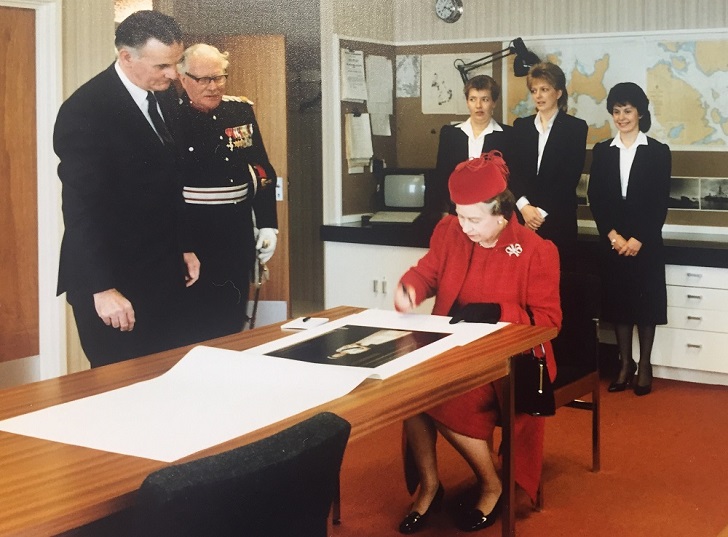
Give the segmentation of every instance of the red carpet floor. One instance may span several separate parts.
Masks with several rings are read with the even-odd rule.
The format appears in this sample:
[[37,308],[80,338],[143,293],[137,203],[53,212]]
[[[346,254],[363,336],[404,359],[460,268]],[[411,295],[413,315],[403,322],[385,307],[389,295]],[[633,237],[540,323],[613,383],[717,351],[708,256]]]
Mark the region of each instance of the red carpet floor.
[[[569,536],[715,537],[728,523],[728,387],[703,385],[655,379],[652,394],[639,398],[630,391],[616,394],[606,393],[607,382],[603,384],[602,405],[602,471],[591,473],[591,416],[588,411],[560,408],[555,416],[547,419],[544,477],[545,510],[534,512],[524,494],[519,494],[516,528],[518,537]],[[402,517],[408,512],[411,501],[404,485],[400,451],[400,426],[393,426],[348,445],[342,469],[342,524],[329,529],[333,537],[354,537],[399,535],[396,528]],[[452,513],[474,482],[470,469],[446,442],[441,439],[438,444],[441,479],[446,491],[444,508],[429,519],[427,528],[418,534],[423,537],[465,535],[453,526]],[[501,527],[498,521],[494,526],[475,534],[484,536],[500,536]]]

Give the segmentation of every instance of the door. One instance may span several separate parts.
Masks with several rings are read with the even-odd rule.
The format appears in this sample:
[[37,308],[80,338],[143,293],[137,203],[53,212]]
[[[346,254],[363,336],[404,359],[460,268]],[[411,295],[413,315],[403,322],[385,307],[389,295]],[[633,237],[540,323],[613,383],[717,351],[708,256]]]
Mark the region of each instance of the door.
[[[268,265],[271,279],[262,286],[260,294],[261,305],[260,320],[273,322],[290,316],[288,205],[287,179],[288,175],[287,114],[287,96],[285,50],[285,38],[281,35],[238,35],[224,36],[218,35],[185,39],[188,44],[204,41],[230,53],[229,77],[225,90],[227,94],[246,97],[254,102],[254,110],[269,158],[282,184],[280,189],[281,197],[277,203],[279,234],[275,253]],[[253,298],[254,289],[251,285],[251,302]],[[266,305],[272,306],[266,311]]]
[[0,279],[0,363],[39,354],[38,261],[37,186],[35,91],[35,11],[31,9],[0,7],[0,102],[4,103],[0,125],[0,258],[3,264],[3,275]]

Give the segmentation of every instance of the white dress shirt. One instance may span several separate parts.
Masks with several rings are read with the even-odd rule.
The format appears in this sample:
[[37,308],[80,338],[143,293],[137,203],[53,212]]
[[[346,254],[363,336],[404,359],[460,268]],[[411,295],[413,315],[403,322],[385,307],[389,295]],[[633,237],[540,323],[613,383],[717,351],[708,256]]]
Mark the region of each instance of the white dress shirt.
[[648,145],[647,137],[645,133],[639,132],[635,141],[630,147],[625,146],[621,139],[621,132],[616,135],[610,145],[620,148],[620,176],[622,199],[626,198],[627,191],[631,169],[636,153],[638,146],[643,145]]
[[[118,61],[113,65],[123,84],[129,92],[134,101],[137,105],[151,127],[154,131],[159,136],[154,126],[148,111],[148,107],[149,105],[147,99],[148,91],[141,88],[134,84],[126,75],[120,67]],[[158,104],[156,104],[162,118],[164,117]]]
[[459,124],[458,127],[468,135],[468,158],[471,159],[479,157],[482,153],[485,136],[495,131],[503,132],[503,128],[492,118],[484,130],[476,137],[474,134],[470,118],[469,119]]

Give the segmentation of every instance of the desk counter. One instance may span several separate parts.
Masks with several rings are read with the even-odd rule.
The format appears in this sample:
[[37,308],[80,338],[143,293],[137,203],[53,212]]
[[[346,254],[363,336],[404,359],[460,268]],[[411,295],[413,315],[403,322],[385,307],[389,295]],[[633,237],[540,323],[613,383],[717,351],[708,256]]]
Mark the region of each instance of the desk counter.
[[[430,235],[434,227],[434,223],[396,224],[381,224],[362,226],[359,222],[336,225],[323,225],[320,229],[320,237],[322,241],[360,244],[428,248]],[[707,267],[728,268],[728,234],[712,233],[698,233],[668,230],[662,233],[666,247],[667,264],[682,265],[691,265]],[[593,225],[579,225],[579,248],[582,254],[588,257],[593,257],[597,239],[597,232]]]

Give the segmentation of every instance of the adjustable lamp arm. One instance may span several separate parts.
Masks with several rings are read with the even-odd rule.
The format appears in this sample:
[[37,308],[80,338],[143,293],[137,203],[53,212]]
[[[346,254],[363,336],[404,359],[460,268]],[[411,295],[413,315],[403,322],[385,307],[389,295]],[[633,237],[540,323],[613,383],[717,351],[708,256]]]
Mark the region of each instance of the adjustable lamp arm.
[[539,62],[540,60],[537,55],[527,49],[521,38],[516,38],[511,42],[507,48],[497,51],[471,62],[465,62],[459,59],[455,60],[454,64],[460,73],[463,83],[467,83],[468,79],[468,73],[482,66],[489,64],[513,54],[516,54],[516,59],[514,63],[514,70],[515,76],[525,76],[530,66]]

